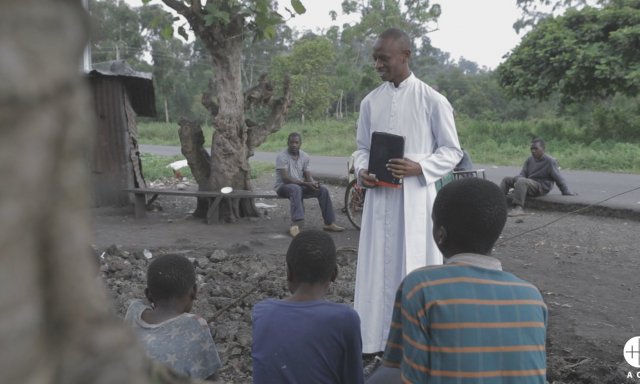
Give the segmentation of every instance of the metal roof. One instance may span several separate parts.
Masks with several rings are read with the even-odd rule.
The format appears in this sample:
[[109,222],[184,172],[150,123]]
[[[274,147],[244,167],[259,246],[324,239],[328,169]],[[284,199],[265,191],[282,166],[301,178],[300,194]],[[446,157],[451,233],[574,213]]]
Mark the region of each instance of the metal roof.
[[124,86],[132,106],[137,115],[142,116],[154,117],[156,115],[155,96],[152,78],[152,74],[150,73],[136,71],[129,66],[124,60],[117,60],[94,64],[93,69],[89,74],[89,77],[111,77],[116,78],[122,82]]

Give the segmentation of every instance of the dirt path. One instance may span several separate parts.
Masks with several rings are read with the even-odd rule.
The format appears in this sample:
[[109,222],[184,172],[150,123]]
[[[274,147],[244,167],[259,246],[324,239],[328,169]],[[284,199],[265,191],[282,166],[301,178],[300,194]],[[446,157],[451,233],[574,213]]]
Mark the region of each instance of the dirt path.
[[[571,216],[549,226],[513,239],[509,238],[555,220],[561,214],[537,211],[521,220],[510,218],[494,255],[502,260],[504,269],[536,284],[543,294],[549,308],[548,351],[548,382],[553,383],[588,383],[601,384],[640,383],[640,379],[626,379],[627,371],[635,371],[623,361],[622,348],[629,338],[640,335],[639,276],[640,251],[637,246],[640,223],[609,218],[582,216]],[[116,312],[123,315],[128,299],[143,297],[144,275],[148,261],[142,250],[147,249],[154,255],[177,251],[195,260],[199,276],[200,294],[194,311],[210,320],[224,365],[222,377],[230,383],[251,383],[251,337],[250,308],[258,301],[267,297],[284,297],[286,293],[284,277],[284,253],[290,240],[286,233],[289,221],[286,200],[265,200],[264,204],[277,204],[276,208],[267,209],[263,218],[210,226],[190,217],[189,213],[195,206],[195,200],[162,196],[159,200],[162,210],[149,213],[148,218],[136,222],[130,210],[98,209],[93,211],[96,253],[101,256],[102,270],[114,299]],[[331,300],[350,303],[353,298],[356,252],[359,232],[349,225],[345,215],[338,213],[338,222],[347,228],[344,233],[332,234],[339,249],[340,276],[332,291]],[[306,228],[322,228],[317,202],[308,200],[305,204],[307,211]],[[330,186],[336,211],[343,207],[344,187]],[[264,177],[255,184],[268,190],[272,179]],[[245,299],[234,302],[246,292]]]

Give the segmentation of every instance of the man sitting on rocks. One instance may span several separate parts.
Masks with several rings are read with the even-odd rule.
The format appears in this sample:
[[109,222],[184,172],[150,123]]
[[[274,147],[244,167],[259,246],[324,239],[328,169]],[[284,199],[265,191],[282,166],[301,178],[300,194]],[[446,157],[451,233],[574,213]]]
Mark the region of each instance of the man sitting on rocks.
[[564,179],[561,174],[555,159],[545,153],[545,144],[542,139],[538,138],[532,140],[530,148],[531,152],[531,156],[526,160],[519,175],[514,177],[505,177],[501,183],[501,189],[506,196],[513,187],[512,201],[513,208],[508,215],[513,217],[525,215],[524,208],[525,200],[527,196],[535,197],[545,195],[552,189],[555,182],[563,195],[575,195],[569,189]]
[[288,135],[288,147],[279,154],[276,159],[276,178],[275,189],[278,196],[290,199],[291,225],[288,233],[294,238],[299,232],[304,221],[304,211],[303,198],[316,197],[319,202],[324,222],[324,231],[340,232],[345,229],[335,223],[335,214],[328,189],[314,180],[309,169],[310,158],[304,151],[300,150],[302,143],[301,135],[295,132]]
[[348,305],[329,302],[324,299],[330,285],[337,277],[336,249],[332,238],[322,231],[309,230],[302,232],[292,240],[286,255],[287,278],[291,296],[283,300],[269,299],[258,302],[252,310],[253,330],[253,384],[280,383],[286,384],[305,383],[329,383],[358,384],[363,383],[362,347],[359,315]]

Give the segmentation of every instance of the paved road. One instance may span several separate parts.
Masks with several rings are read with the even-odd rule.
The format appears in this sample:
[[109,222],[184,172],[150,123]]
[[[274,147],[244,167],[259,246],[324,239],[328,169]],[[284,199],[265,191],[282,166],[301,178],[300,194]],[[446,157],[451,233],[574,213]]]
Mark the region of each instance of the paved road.
[[[556,186],[546,197],[528,200],[527,205],[537,208],[548,209],[571,210],[594,204],[604,213],[609,213],[637,218],[640,218],[640,175],[630,174],[583,171],[562,171],[571,190],[578,193],[578,196],[562,196]],[[344,157],[312,156],[312,166],[313,174],[319,178],[330,179],[346,179],[348,158]],[[476,167],[485,169],[487,179],[497,183],[504,177],[516,175],[520,172],[520,167],[498,166],[476,164]],[[181,154],[179,147],[149,145],[140,145],[141,152],[169,156]],[[275,162],[276,153],[262,152],[256,152],[253,159],[259,161],[273,163]],[[636,190],[613,198],[605,202],[600,201],[632,189]]]

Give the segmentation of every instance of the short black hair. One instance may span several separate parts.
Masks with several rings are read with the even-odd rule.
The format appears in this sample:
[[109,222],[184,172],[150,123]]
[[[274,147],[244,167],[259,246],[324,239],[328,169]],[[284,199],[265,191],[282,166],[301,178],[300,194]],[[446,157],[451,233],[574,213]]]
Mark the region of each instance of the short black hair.
[[407,33],[400,29],[396,28],[388,28],[379,35],[378,39],[391,39],[398,42],[400,45],[401,49],[411,50],[411,40]]
[[435,200],[433,210],[434,225],[445,227],[447,235],[446,242],[454,246],[456,250],[473,253],[489,254],[503,229],[507,218],[507,204],[505,196],[497,185],[487,180],[476,178],[464,178],[445,185],[438,193]]
[[181,298],[188,294],[195,284],[196,280],[195,268],[191,262],[184,256],[175,254],[166,254],[158,257],[151,262],[147,271],[147,287],[151,296],[154,300],[166,300],[176,298]]
[[289,142],[292,137],[296,137],[301,141],[302,141],[301,134],[297,132],[293,132],[289,134],[287,138],[287,143]]
[[542,149],[545,149],[545,143],[543,139],[541,138],[534,138],[533,140],[532,138],[531,144],[538,143]]
[[307,283],[330,282],[336,267],[336,248],[331,236],[322,231],[316,230],[306,230],[297,235],[291,242],[287,251],[286,260],[295,282],[301,283],[303,282]]

